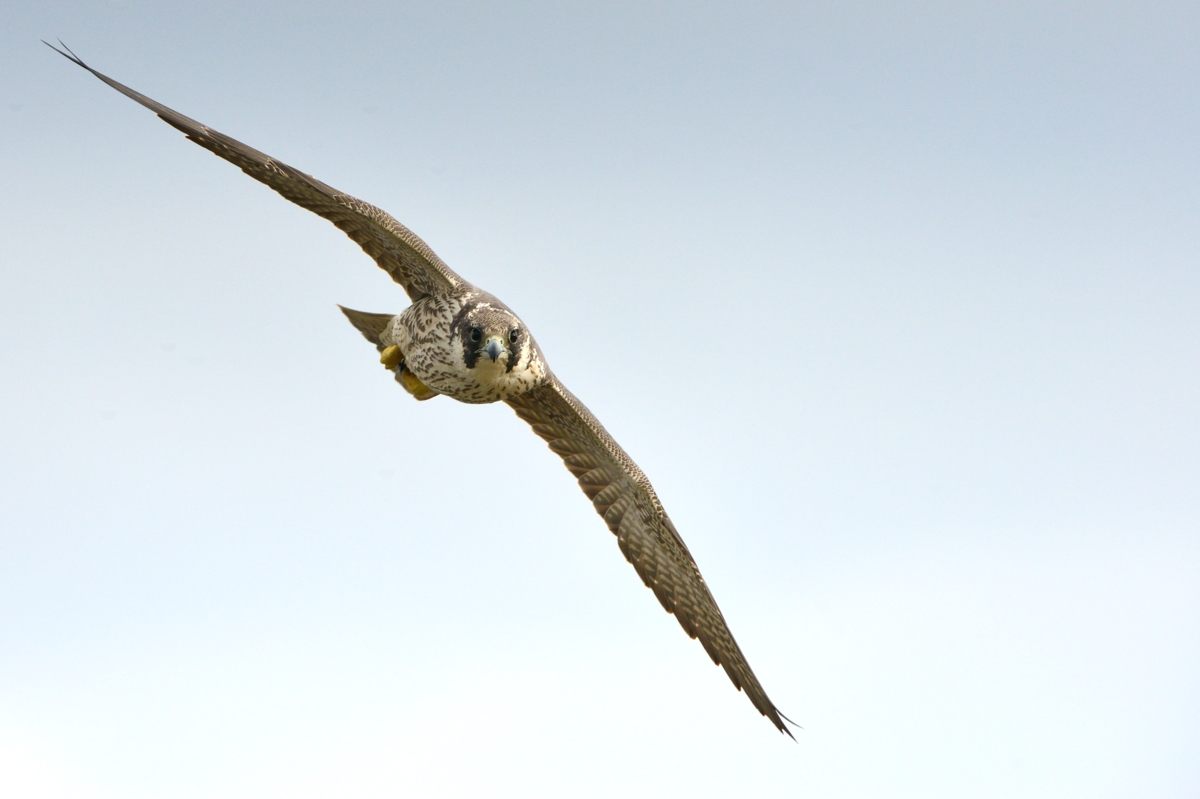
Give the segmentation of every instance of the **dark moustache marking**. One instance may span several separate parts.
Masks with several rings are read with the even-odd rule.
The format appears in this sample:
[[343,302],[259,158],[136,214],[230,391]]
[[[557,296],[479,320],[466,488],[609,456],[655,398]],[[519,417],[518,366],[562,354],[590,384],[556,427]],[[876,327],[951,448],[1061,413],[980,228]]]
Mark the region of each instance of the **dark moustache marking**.
[[514,368],[519,362],[521,355],[522,334],[518,331],[518,336],[515,344],[510,339],[507,345],[509,349],[509,357],[506,366],[505,373],[512,372]]
[[464,304],[457,314],[453,318],[449,327],[450,335],[450,340],[452,340],[465,319],[480,303],[476,301],[471,301]]
[[477,348],[470,340],[470,327],[463,324],[469,315],[478,307],[479,303],[475,301],[465,303],[451,321],[449,328],[449,341],[453,341],[457,334],[461,340],[463,347],[463,357],[464,363],[468,369],[474,369],[478,358]]

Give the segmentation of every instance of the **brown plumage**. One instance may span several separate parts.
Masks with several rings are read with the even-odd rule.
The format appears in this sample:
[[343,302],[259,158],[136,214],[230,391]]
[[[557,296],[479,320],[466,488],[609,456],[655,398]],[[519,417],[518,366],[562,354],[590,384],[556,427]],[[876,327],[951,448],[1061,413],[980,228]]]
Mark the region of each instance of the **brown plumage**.
[[562,459],[618,541],[620,549],[667,611],[674,614],[687,634],[698,639],[714,662],[722,666],[731,680],[778,729],[790,735],[783,716],[767,696],[732,635],[695,562],[666,513],[646,476],[584,405],[567,390],[544,364],[541,351],[518,318],[500,301],[460,278],[416,235],[380,209],[337,190],[311,176],[181,114],[92,69],[69,50],[48,45],[119,92],[145,106],[196,143],[237,166],[289,200],[333,222],[368,253],[407,293],[414,304],[401,314],[374,314],[342,308],[353,325],[384,354],[384,362],[410,392],[422,399],[442,393],[465,402],[506,401]]

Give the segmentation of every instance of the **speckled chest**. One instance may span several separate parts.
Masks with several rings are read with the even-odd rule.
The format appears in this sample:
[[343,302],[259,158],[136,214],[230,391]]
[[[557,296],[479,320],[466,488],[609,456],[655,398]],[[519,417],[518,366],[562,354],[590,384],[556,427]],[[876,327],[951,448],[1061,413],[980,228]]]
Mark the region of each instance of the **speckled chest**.
[[512,370],[480,358],[468,367],[464,353],[464,345],[458,326],[464,308],[489,296],[475,291],[458,296],[433,296],[420,299],[393,319],[384,337],[399,346],[403,354],[406,367],[427,386],[440,393],[460,401],[471,403],[490,403],[530,390],[546,380],[547,373],[536,343],[529,339],[520,360]]

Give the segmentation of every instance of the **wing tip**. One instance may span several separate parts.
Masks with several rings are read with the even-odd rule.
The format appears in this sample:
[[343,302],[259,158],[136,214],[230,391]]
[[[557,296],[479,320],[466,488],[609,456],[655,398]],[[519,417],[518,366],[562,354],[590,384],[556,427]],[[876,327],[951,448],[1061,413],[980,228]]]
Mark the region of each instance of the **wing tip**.
[[65,43],[60,37],[58,43],[62,49],[47,41],[42,38],[42,43],[69,60],[81,67],[90,70],[91,68],[76,54]]
[[777,728],[780,732],[786,734],[793,742],[797,742],[796,738],[789,727],[793,727],[798,730],[805,729],[792,720],[772,705],[771,706],[772,714],[763,713]]

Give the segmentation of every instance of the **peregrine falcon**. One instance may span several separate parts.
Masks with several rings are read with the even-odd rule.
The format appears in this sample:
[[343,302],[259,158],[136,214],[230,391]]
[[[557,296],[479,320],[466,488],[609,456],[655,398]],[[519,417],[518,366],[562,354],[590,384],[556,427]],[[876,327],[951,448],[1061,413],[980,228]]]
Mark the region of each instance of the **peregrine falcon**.
[[150,110],[195,143],[230,162],[292,202],[327,219],[357,243],[408,293],[412,304],[399,314],[369,313],[341,308],[352,325],[378,350],[381,362],[410,395],[421,401],[441,395],[466,403],[506,402],[559,455],[616,538],[622,552],[668,612],[674,614],[688,636],[698,639],[709,656],[777,729],[791,736],[783,715],[766,694],[741,651],[693,559],[645,475],[592,414],[553,374],[525,323],[499,299],[467,282],[446,265],[423,240],[383,211],[159,103],[91,68],[63,44],[63,50],[47,45],[116,90]]

